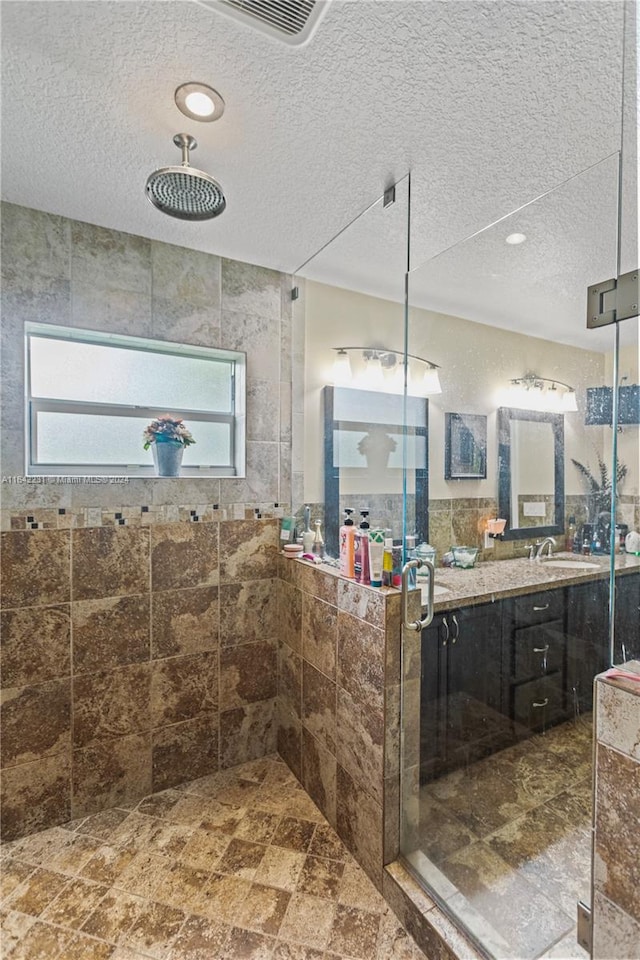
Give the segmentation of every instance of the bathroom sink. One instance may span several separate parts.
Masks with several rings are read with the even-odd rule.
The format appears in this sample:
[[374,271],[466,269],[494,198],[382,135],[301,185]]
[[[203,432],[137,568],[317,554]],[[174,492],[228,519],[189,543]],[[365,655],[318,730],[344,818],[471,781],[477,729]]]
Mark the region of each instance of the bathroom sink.
[[[434,584],[434,597],[442,596],[450,593],[449,589],[443,586],[437,585],[439,584]],[[428,592],[428,588],[426,584],[422,584],[421,587],[423,600],[427,600],[426,599]]]
[[597,569],[599,564],[589,561],[584,561],[563,559],[551,560],[542,561],[542,565],[561,569],[575,569],[580,570]]

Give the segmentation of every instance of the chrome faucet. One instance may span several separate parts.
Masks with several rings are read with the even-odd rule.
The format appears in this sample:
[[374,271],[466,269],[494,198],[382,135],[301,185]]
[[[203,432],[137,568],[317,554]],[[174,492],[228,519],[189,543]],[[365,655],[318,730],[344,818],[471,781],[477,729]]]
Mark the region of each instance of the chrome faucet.
[[553,547],[557,546],[554,538],[549,536],[543,539],[540,543],[536,545],[537,550],[535,556],[535,560],[539,562],[542,560],[544,553],[545,547],[548,547],[548,556],[551,557],[553,552]]

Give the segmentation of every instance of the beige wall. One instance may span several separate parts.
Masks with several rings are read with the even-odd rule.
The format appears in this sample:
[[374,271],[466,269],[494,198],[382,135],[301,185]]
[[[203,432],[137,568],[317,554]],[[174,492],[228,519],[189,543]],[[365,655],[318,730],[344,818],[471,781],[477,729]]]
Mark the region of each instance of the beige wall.
[[[439,363],[443,393],[429,399],[430,499],[448,499],[464,497],[496,498],[497,490],[496,411],[504,402],[500,394],[510,379],[531,370],[542,376],[561,379],[577,389],[579,412],[565,415],[565,458],[595,459],[595,451],[602,451],[603,429],[584,426],[585,388],[605,382],[605,357],[599,354],[428,311],[412,310],[410,316],[409,352]],[[397,350],[403,349],[403,318],[402,305],[307,280],[306,293],[305,472],[304,499],[311,502],[323,500],[322,425],[321,389],[330,382],[334,351],[330,348],[342,345],[381,345]],[[444,481],[444,416],[445,412],[478,413],[488,416],[488,462],[486,481]],[[584,493],[577,472],[568,464],[565,480],[566,494]]]

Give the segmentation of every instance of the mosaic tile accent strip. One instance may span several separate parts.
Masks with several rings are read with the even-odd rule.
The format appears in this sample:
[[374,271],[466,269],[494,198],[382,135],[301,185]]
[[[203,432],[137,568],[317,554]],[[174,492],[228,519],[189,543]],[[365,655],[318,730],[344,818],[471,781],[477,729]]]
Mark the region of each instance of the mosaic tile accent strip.
[[271,502],[266,503],[236,503],[224,505],[219,503],[145,505],[105,509],[98,507],[88,507],[71,509],[54,507],[23,508],[19,510],[3,508],[0,512],[1,530],[64,530],[74,528],[128,526],[146,526],[169,523],[205,523],[235,520],[278,519],[289,515],[289,504]]

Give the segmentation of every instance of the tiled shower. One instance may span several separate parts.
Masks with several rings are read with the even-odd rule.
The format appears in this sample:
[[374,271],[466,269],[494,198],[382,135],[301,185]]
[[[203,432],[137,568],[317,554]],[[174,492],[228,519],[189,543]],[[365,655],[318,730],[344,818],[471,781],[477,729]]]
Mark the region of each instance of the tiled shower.
[[[2,492],[3,798],[5,835],[12,838],[276,750],[278,519],[291,499],[291,321],[289,280],[279,273],[4,203],[2,221],[3,319]],[[244,350],[248,356],[247,473],[243,479],[88,481],[24,481],[23,323],[32,321]]]

